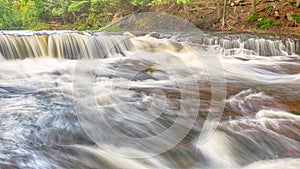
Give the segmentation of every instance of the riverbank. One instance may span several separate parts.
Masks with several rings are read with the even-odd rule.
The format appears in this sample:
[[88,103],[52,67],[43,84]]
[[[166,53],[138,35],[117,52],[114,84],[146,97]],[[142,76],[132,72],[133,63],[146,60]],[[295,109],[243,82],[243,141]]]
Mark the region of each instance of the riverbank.
[[[62,3],[62,1],[40,1],[28,0],[28,3],[24,3],[20,0],[9,3],[5,1],[3,6],[7,6],[7,9],[0,7],[0,11],[4,12],[0,19],[0,30],[94,30],[98,30],[104,28],[119,19],[132,14],[151,12],[164,13],[176,16],[196,25],[201,31],[222,31],[230,33],[236,33],[241,32],[280,35],[287,35],[300,36],[300,8],[296,7],[296,0],[255,0],[255,5],[253,6],[252,0],[218,0],[214,1],[200,0],[147,0],[143,1],[129,0],[82,1],[68,1],[68,3]],[[155,23],[155,19],[145,21],[141,20],[137,21],[141,26],[149,23],[152,25],[169,25],[170,20],[165,20],[159,24]],[[179,27],[183,24],[178,23],[174,27]],[[111,29],[110,31],[120,31]],[[251,9],[255,6],[255,10]]]
[[[181,6],[182,9],[179,8],[178,12],[170,11],[166,12],[184,18],[191,22],[201,29],[207,31],[224,31],[232,33],[242,32],[243,33],[257,33],[262,34],[285,35],[290,35],[300,37],[300,8],[296,8],[294,0],[288,2],[284,1],[264,0],[257,0],[256,9],[257,13],[253,15],[251,11],[251,0],[238,0],[232,1],[229,0],[225,7],[225,13],[224,10],[224,5],[221,1],[220,6],[219,13],[215,2],[209,2],[205,3],[197,2],[193,2],[186,7],[189,11],[184,11],[184,5]],[[224,25],[222,19],[222,14],[224,11]],[[164,13],[164,10],[159,11]]]
[[69,22],[65,23],[58,22],[59,18],[56,22],[48,22],[39,26],[43,29],[60,29],[83,30],[96,30],[106,25],[129,14],[145,12],[154,12],[165,13],[177,16],[186,20],[194,24],[200,29],[204,31],[211,31],[231,33],[239,33],[237,32],[248,33],[268,34],[277,35],[286,35],[294,37],[300,37],[300,9],[295,6],[296,0],[287,1],[261,0],[256,0],[256,14],[252,14],[251,7],[251,0],[228,0],[225,6],[222,0],[219,5],[214,1],[192,1],[188,4],[178,4],[174,2],[164,3],[150,6],[142,5],[134,7],[129,4],[123,4],[122,9],[116,10],[114,6],[110,6],[106,7],[108,11],[113,11],[108,13],[102,13],[97,16],[93,17],[94,22],[89,22],[87,27],[84,25],[88,23],[76,22],[70,22],[75,19],[70,16]]

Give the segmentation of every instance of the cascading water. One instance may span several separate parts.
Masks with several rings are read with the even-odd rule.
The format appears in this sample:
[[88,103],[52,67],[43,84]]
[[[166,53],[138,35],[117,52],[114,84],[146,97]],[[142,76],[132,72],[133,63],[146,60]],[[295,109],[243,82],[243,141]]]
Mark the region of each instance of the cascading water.
[[[120,53],[123,51],[130,50],[132,45],[128,39],[122,39],[118,36],[109,37],[103,34],[92,34],[85,32],[70,32],[62,31],[60,32],[48,33],[33,32],[29,34],[25,32],[21,32],[18,34],[9,34],[5,32],[0,33],[0,52],[4,58],[9,60],[30,58],[49,57],[63,59],[78,59],[80,53],[83,54],[85,49],[86,51],[83,57],[100,57],[101,53],[96,54],[86,53],[90,51],[96,52],[98,48],[104,48],[106,51],[111,49],[105,49],[116,44],[114,50],[110,52],[113,53],[117,52]],[[96,58],[89,58],[94,59]]]
[[[300,118],[297,114],[300,110],[300,81],[299,42],[295,40],[276,40],[257,37],[238,36],[238,38],[218,37],[205,37],[197,38],[189,36],[181,37],[173,35],[168,38],[155,38],[155,34],[137,37],[127,33],[121,35],[81,32],[46,32],[15,32],[0,33],[0,52],[3,58],[0,63],[0,168],[110,168],[164,168],[219,169],[286,168],[297,169],[300,165]],[[211,79],[206,66],[198,63],[194,51],[199,51],[202,60],[209,60],[211,55],[218,55],[226,76],[226,96],[224,112],[216,132],[203,142],[199,135],[209,112],[214,111],[211,107],[214,103],[210,101],[213,96],[221,97],[222,91],[212,91],[212,81],[220,84],[219,78]],[[168,129],[181,118],[173,136],[181,135],[191,125],[191,129],[183,139],[168,151],[148,158],[128,158],[125,156],[136,157],[143,157],[152,152],[142,147],[136,147],[112,132],[122,133],[127,136],[139,138],[156,136]],[[98,127],[89,129],[85,128],[85,121],[79,117],[94,117]],[[89,74],[94,76],[92,89],[83,88]],[[100,143],[95,141],[89,131],[93,131],[103,136]],[[154,146],[152,151],[156,151],[169,144],[166,140]],[[106,147],[124,155],[120,156],[108,151]],[[84,66],[78,67],[78,58],[82,60]],[[196,109],[198,110],[195,120],[191,113]],[[217,65],[211,64],[211,71],[217,70]],[[81,82],[75,88],[73,82]],[[105,127],[108,122],[112,129]]]
[[[123,50],[129,50],[131,46],[130,42],[125,38],[121,44],[116,36],[113,38],[107,38],[107,35],[100,33],[76,32],[61,31],[53,32],[19,32],[14,34],[4,31],[0,33],[1,36],[0,41],[0,53],[7,59],[23,59],[28,57],[32,58],[49,56],[50,57],[65,59],[78,59],[76,58],[81,50],[86,48],[86,43],[93,37],[104,47],[106,42],[111,45],[115,43],[120,43],[119,48],[121,49],[114,49],[120,52]],[[299,45],[300,41],[298,40],[285,39],[279,40],[272,37],[268,39],[247,35],[210,36],[190,37],[187,35],[183,38],[179,38],[175,36],[169,35],[170,37],[179,41],[186,41],[202,45],[218,47],[218,52],[227,55],[244,55],[267,56],[297,56],[300,52]],[[174,48],[174,44],[170,44],[169,47]],[[158,38],[163,38],[167,35],[163,35]]]
[[294,40],[288,38],[286,39],[279,39],[271,36],[259,37],[251,35],[243,34],[245,35],[229,35],[223,36],[225,35],[214,36],[210,35],[199,38],[192,37],[187,40],[193,42],[204,45],[215,46],[220,47],[219,52],[225,55],[245,55],[268,56],[294,56],[300,53],[299,44],[299,40],[296,39]]

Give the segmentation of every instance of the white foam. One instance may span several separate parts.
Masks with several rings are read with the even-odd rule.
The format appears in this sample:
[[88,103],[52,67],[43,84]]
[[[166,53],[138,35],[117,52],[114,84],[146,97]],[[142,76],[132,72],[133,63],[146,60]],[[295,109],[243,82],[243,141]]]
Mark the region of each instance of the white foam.
[[243,167],[240,168],[243,169],[299,169],[300,167],[300,159],[293,159],[289,158],[287,159],[279,159],[275,160],[261,161],[255,162],[247,166]]
[[201,151],[208,159],[210,163],[210,166],[212,166],[215,168],[232,167],[238,166],[237,162],[235,160],[235,156],[233,151],[232,150],[231,146],[234,145],[233,141],[234,140],[229,138],[231,137],[222,132],[218,131],[216,131],[209,139],[208,141],[202,144],[198,144],[196,145]]
[[122,156],[115,154],[112,152],[105,151],[105,146],[109,146],[110,148],[108,149],[112,149],[112,145],[103,145],[103,147],[97,147],[99,148],[92,147],[75,145],[76,148],[86,151],[93,154],[99,158],[99,159],[104,160],[107,165],[111,168],[133,169],[169,169],[171,168],[164,163],[164,162],[159,159],[159,157],[155,157],[144,159],[129,158],[132,154],[135,157],[142,156],[146,156],[145,153],[134,149],[128,148],[118,148],[118,151],[122,151],[127,154],[128,154],[128,157]]
[[289,119],[293,120],[300,121],[300,116],[296,115],[286,112],[282,111],[266,110],[261,110],[256,114],[256,118],[260,118],[258,119],[265,118],[274,118]]

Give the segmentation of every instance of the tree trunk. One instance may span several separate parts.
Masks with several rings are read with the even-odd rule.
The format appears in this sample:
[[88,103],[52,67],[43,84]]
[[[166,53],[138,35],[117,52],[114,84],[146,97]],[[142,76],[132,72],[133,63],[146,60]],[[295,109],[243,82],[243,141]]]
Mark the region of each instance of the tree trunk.
[[217,6],[216,4],[217,8],[216,6],[217,10],[217,14],[218,20],[221,16],[220,15],[220,0],[217,0]]
[[297,0],[296,7],[299,8],[300,8],[300,0]]
[[222,17],[222,28],[223,30],[225,26],[225,22],[226,8],[227,0],[224,0],[223,14]]
[[256,12],[256,0],[252,0],[252,14],[255,14]]

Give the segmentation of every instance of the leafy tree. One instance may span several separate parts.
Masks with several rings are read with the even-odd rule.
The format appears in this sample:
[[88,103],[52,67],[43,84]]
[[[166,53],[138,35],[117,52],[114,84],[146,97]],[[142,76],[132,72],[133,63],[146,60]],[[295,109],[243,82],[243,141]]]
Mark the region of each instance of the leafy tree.
[[22,29],[23,22],[21,13],[19,12],[18,11],[17,1],[4,0],[0,0],[0,29]]
[[54,0],[55,1],[52,1],[53,6],[54,4],[54,8],[52,10],[52,14],[55,16],[62,17],[63,21],[63,24],[67,24],[66,17],[69,12],[68,13],[68,8],[71,3],[71,0]]
[[54,1],[50,0],[34,0],[34,6],[33,10],[35,11],[37,19],[40,20],[49,20],[52,16],[52,10],[54,7],[55,6],[52,2]]
[[68,7],[68,12],[78,12],[82,10],[82,9],[85,5],[91,3],[88,1],[72,1],[70,5]]

